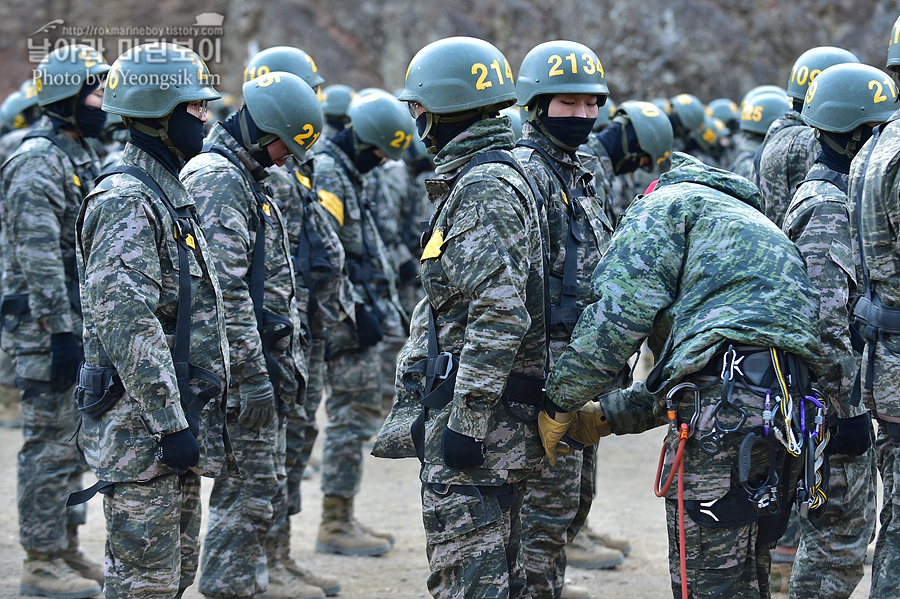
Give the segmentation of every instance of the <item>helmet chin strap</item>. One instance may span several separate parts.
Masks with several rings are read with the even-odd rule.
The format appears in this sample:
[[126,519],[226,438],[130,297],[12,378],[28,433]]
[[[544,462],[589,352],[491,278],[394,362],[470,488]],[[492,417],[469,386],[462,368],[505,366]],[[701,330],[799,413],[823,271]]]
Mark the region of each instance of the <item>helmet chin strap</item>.
[[835,151],[843,155],[853,158],[857,152],[857,146],[861,138],[862,126],[855,129],[851,138],[846,147],[843,147],[837,143],[828,135],[823,135],[820,130],[815,130],[815,136],[820,142],[825,144]]
[[145,134],[152,137],[159,137],[171,153],[182,160],[186,160],[186,155],[173,144],[168,134],[168,125],[172,112],[163,117],[157,118],[161,125],[158,130],[137,121],[131,117],[123,116],[123,123],[127,126],[132,127]]

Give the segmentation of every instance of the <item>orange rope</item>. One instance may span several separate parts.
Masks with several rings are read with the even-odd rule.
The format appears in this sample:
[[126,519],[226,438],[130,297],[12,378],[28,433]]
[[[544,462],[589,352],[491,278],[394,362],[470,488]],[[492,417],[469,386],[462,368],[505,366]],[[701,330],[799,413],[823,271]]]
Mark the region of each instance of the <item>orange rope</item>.
[[677,470],[678,476],[678,492],[677,497],[678,503],[679,549],[682,599],[688,599],[688,591],[686,565],[685,515],[683,481],[684,469],[684,450],[688,437],[688,427],[686,423],[681,423],[678,435],[678,446],[669,476],[661,489],[659,485],[666,452],[666,445],[664,441],[660,456],[654,488],[655,495],[662,498],[669,490],[673,482]]

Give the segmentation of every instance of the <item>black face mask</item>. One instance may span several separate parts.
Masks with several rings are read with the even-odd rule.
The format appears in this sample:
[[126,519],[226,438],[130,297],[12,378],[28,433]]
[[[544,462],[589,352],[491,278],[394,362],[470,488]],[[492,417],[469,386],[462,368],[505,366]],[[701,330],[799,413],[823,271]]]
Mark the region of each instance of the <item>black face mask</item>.
[[377,166],[383,163],[385,159],[375,154],[376,148],[370,147],[361,151],[354,159],[354,164],[359,172],[363,174],[367,173]]
[[423,138],[427,127],[427,113],[424,112],[415,119],[416,127],[419,137],[426,147],[426,150],[434,145],[433,139],[430,135]]
[[563,148],[569,151],[574,151],[581,145],[587,141],[588,137],[592,131],[594,123],[596,119],[583,117],[551,117],[544,115],[539,118],[547,133],[559,145]]
[[187,103],[181,103],[175,108],[168,121],[168,135],[174,146],[185,154],[185,160],[189,160],[202,151],[205,133],[203,123],[200,119],[187,112]]
[[75,117],[78,128],[83,136],[88,137],[99,138],[106,122],[106,113],[101,109],[97,107],[88,106],[84,104],[78,104],[75,110]]

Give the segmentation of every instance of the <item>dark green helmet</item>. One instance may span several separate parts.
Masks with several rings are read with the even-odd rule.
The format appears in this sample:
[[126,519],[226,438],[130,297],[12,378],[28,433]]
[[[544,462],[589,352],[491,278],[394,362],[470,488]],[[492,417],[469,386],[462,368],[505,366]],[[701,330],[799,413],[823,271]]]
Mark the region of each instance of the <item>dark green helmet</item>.
[[148,118],[160,118],[170,114],[179,103],[218,99],[221,95],[213,88],[209,71],[203,60],[190,49],[175,44],[154,42],[134,46],[121,55],[113,64],[107,78],[102,107],[104,111],[125,117]]
[[900,17],[898,17],[893,26],[891,31],[888,49],[888,55],[886,67],[889,71],[896,71],[900,65]]
[[664,114],[669,115],[671,114],[672,108],[671,101],[667,98],[662,97],[658,97],[651,100],[650,102],[659,108]]
[[98,77],[108,72],[110,67],[102,55],[93,47],[82,44],[76,44],[59,47],[42,59],[34,73],[33,79],[37,93],[38,104],[46,106],[60,100],[77,95],[89,77]]
[[540,44],[527,53],[520,67],[515,87],[518,106],[529,106],[538,95],[571,94],[588,94],[597,95],[601,107],[609,93],[603,68],[595,53],[585,45],[573,41],[557,40]]
[[449,37],[426,45],[413,58],[408,68],[403,91],[398,99],[405,102],[415,102],[423,106],[426,112],[433,114],[447,114],[477,109],[493,109],[500,110],[516,102],[515,81],[508,61],[499,49],[484,40],[470,37]]
[[861,64],[840,64],[824,69],[809,86],[801,114],[804,121],[813,128],[836,133],[847,133],[864,124],[884,122],[898,109],[898,94],[897,89],[891,77],[886,73],[874,67]]
[[[245,106],[259,129],[275,136],[283,142],[294,156],[301,162],[305,160],[306,150],[315,143],[321,133],[324,123],[324,118],[316,93],[303,79],[292,73],[273,71],[246,82],[242,88]],[[256,143],[260,146],[266,146],[269,142],[265,137]]]
[[380,150],[391,160],[399,160],[412,141],[415,130],[414,123],[406,107],[389,93],[382,91],[372,91],[364,95],[357,95],[349,106],[348,113],[356,137],[362,142],[373,146]]
[[691,94],[682,93],[670,99],[671,107],[671,114],[675,116],[687,132],[690,132],[701,127],[704,123],[705,112],[702,104],[697,97]]
[[26,127],[38,116],[38,103],[36,87],[32,79],[28,79],[21,85],[19,89],[8,96],[0,106],[0,122],[9,129],[18,129]]
[[323,88],[320,98],[323,110],[325,115],[331,117],[341,117],[346,116],[348,108],[356,93],[352,87],[341,84],[334,84]]
[[721,135],[721,131],[714,118],[709,116],[704,113],[703,123],[697,128],[690,132],[689,136],[698,144],[702,151],[711,154],[715,154],[718,149],[718,143]]
[[511,106],[502,110],[501,114],[510,118],[514,135],[517,140],[522,137],[523,129],[523,122],[521,110],[518,106]]
[[276,46],[261,51],[250,59],[244,71],[244,83],[255,78],[271,72],[278,71],[291,73],[301,78],[314,90],[325,81],[318,73],[317,66],[311,57],[304,51],[298,48],[289,46]]
[[615,119],[622,119],[623,115],[633,125],[638,142],[642,151],[650,156],[652,162],[644,170],[651,171],[670,157],[674,138],[671,124],[667,116],[655,105],[649,102],[635,101],[626,101],[619,105],[614,116]]
[[740,110],[737,104],[733,101],[727,98],[717,98],[709,103],[706,107],[705,111],[707,115],[722,120],[727,126],[730,122],[739,120],[740,114]]
[[602,130],[611,124],[613,116],[615,115],[617,108],[617,104],[607,97],[605,104],[599,110],[593,126],[592,131],[597,132]]
[[799,56],[793,66],[787,88],[787,95],[793,99],[802,101],[805,97],[808,87],[823,70],[833,65],[845,63],[860,63],[859,59],[852,53],[841,48],[829,46],[820,46],[808,50]]
[[740,127],[742,131],[765,135],[771,123],[786,113],[791,107],[786,95],[780,92],[764,92],[750,95],[743,105],[741,112]]

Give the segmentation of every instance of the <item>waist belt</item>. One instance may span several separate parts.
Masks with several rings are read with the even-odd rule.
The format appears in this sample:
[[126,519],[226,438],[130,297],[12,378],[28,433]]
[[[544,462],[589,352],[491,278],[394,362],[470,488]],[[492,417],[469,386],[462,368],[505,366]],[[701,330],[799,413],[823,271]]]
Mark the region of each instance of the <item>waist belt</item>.
[[[734,367],[733,374],[734,386],[746,389],[763,397],[767,391],[780,391],[777,373],[771,357],[770,349],[756,346],[734,346]],[[780,363],[785,366],[782,374],[791,389],[799,391],[808,389],[810,385],[809,369],[803,361],[792,354],[777,350],[782,357]],[[688,376],[689,379],[698,379],[706,381],[723,379],[725,355],[718,355],[709,361],[703,369]]]

